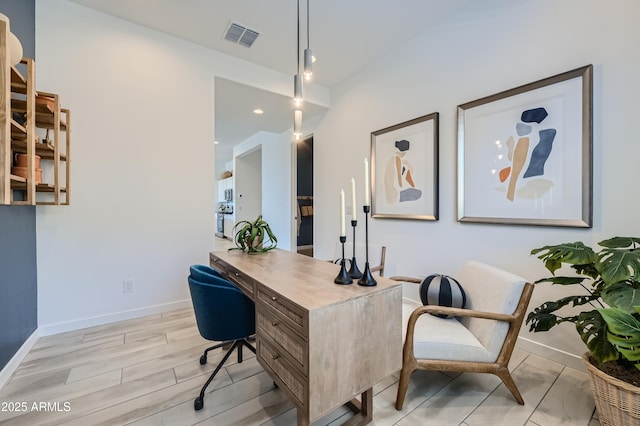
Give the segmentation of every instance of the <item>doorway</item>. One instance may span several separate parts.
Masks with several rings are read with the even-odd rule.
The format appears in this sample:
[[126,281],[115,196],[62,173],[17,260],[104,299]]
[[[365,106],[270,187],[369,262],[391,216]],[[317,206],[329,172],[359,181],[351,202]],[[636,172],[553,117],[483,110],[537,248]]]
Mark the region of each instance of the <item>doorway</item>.
[[262,212],[262,149],[259,147],[235,158],[235,168],[234,177],[235,189],[234,193],[235,203],[235,223],[243,220],[250,221],[254,221]]
[[313,196],[314,192],[313,181],[313,136],[310,136],[296,144],[297,196],[297,252],[303,254],[313,257],[313,245],[314,237],[313,233],[314,201]]

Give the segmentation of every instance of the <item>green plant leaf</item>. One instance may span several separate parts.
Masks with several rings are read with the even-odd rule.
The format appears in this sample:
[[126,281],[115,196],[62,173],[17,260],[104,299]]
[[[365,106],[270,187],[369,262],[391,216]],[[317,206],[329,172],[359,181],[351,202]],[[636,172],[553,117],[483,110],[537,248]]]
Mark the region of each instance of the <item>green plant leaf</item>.
[[640,245],[640,238],[630,237],[615,237],[610,239],[604,240],[598,243],[600,246],[608,248],[635,248],[635,246]]
[[593,311],[583,312],[580,313],[576,322],[576,328],[581,338],[590,352],[599,363],[618,360],[619,356],[617,349],[613,344],[608,341],[606,330],[606,324],[598,311],[594,310]]
[[598,311],[606,323],[607,327],[607,338],[609,342],[613,344],[626,359],[632,362],[640,361],[640,321],[630,314],[618,308],[612,307],[613,308],[598,309]]
[[535,281],[536,284],[544,282],[549,282],[553,284],[563,285],[567,285],[580,284],[587,278],[583,277],[557,277],[553,277],[545,278]]
[[567,243],[556,245],[548,245],[531,251],[531,255],[537,255],[542,260],[549,271],[553,273],[561,267],[562,263],[573,265],[584,265],[594,263],[595,255],[592,249],[586,246],[581,242],[575,242],[573,243]]
[[563,322],[576,322],[579,317],[563,317],[553,314],[555,312],[568,305],[575,306],[583,305],[589,303],[594,300],[595,297],[591,295],[580,295],[576,296],[569,296],[555,301],[545,302],[527,315],[526,324],[531,323],[530,331],[536,332],[547,331],[554,326]]
[[619,282],[631,279],[635,281],[640,281],[640,252],[613,248],[605,248],[597,255],[596,267],[601,275],[606,287]]
[[640,289],[634,288],[630,282],[620,282],[612,285],[603,290],[602,297],[605,303],[610,306],[619,308],[628,313],[633,314],[637,312],[636,310],[639,305],[640,307]]

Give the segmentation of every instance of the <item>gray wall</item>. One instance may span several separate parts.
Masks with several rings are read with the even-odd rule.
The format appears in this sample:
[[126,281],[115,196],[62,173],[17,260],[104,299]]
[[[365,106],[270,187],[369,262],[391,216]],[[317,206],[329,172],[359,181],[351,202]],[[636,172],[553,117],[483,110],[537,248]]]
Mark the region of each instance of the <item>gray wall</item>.
[[[36,229],[35,206],[0,206],[0,369],[4,368],[7,363],[37,327],[37,276],[36,253]],[[12,31],[21,41],[25,56],[34,58],[35,49],[35,0],[3,0],[0,4],[0,12],[9,17]]]

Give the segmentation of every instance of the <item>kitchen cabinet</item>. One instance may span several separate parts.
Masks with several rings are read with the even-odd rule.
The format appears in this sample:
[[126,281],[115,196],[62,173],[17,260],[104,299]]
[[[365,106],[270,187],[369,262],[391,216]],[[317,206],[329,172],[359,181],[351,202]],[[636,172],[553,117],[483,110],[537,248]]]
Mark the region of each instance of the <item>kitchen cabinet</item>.
[[227,200],[225,196],[226,192],[224,192],[229,190],[233,191],[234,180],[233,177],[230,177],[225,179],[219,180],[217,186],[217,202],[223,202],[234,201],[232,200]]

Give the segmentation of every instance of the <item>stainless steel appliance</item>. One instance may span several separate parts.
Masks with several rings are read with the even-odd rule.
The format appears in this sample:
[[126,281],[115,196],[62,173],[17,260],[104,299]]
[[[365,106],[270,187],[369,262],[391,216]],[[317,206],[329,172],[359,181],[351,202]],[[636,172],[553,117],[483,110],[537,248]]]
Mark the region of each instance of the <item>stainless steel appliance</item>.
[[225,238],[224,233],[224,213],[218,211],[217,216],[217,224],[215,236],[222,238]]

